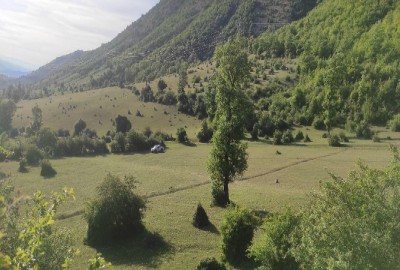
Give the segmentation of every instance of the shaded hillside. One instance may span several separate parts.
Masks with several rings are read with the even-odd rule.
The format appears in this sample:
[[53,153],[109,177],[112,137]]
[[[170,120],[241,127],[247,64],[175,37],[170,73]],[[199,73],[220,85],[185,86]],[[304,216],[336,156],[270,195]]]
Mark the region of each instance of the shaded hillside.
[[350,125],[352,121],[359,122],[364,120],[369,123],[383,124],[395,114],[400,112],[400,1],[396,0],[379,1],[371,0],[358,0],[354,1],[336,0],[325,0],[304,18],[282,28],[275,33],[265,34],[253,43],[253,52],[258,53],[261,58],[280,57],[299,57],[299,63],[298,72],[300,76],[300,82],[295,89],[285,95],[290,95],[292,99],[286,99],[287,105],[291,107],[297,121],[309,124],[317,118],[334,125],[346,123]]
[[191,1],[185,0],[162,0],[153,9],[129,26],[114,39],[95,50],[86,52],[78,51],[66,56],[60,57],[24,78],[24,82],[30,84],[32,89],[41,89],[45,87],[53,91],[58,90],[64,91],[69,90],[75,91],[155,78],[164,74],[174,72],[184,64],[204,60],[210,58],[217,44],[238,33],[247,36],[258,35],[262,32],[276,29],[287,23],[304,15],[315,5],[315,0],[287,0],[283,1],[273,0],[200,0]]

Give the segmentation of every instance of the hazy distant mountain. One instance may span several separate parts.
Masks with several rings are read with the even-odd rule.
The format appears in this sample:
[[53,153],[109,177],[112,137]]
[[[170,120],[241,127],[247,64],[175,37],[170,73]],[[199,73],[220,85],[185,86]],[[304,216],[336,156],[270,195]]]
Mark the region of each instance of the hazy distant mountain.
[[30,74],[24,81],[38,88],[58,89],[60,84],[74,90],[101,87],[136,81],[141,81],[154,78],[177,70],[182,64],[203,61],[212,57],[216,45],[239,33],[245,36],[257,36],[266,31],[272,31],[303,16],[316,5],[316,0],[161,0],[157,5],[135,22],[130,25],[115,38],[111,41],[94,50],[85,52],[79,51],[60,57]]
[[27,75],[30,71],[30,70],[23,66],[15,63],[10,63],[12,62],[8,61],[0,59],[0,74],[10,77],[16,78]]

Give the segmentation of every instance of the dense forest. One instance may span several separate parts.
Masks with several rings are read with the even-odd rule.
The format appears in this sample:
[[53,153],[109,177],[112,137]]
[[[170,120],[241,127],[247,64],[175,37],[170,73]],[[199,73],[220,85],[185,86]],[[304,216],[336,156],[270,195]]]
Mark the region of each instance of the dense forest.
[[294,115],[297,122],[304,124],[310,124],[314,121],[323,121],[328,128],[333,125],[346,124],[350,129],[354,122],[359,123],[384,124],[395,114],[400,112],[400,87],[399,83],[400,65],[400,1],[391,0],[383,1],[364,0],[354,1],[330,1],[326,0],[319,5],[305,18],[286,26],[274,33],[267,33],[253,42],[252,51],[264,59],[273,57],[300,58],[297,71],[300,76],[299,83],[292,89],[279,95],[290,98],[269,98],[270,107],[278,103],[284,103],[287,119]]

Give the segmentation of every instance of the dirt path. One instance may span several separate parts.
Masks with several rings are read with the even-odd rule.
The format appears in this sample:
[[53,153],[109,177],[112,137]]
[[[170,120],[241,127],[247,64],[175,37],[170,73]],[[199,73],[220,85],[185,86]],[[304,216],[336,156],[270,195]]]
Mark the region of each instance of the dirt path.
[[[237,181],[247,181],[264,176],[277,172],[305,163],[309,162],[323,158],[334,156],[344,152],[346,149],[342,150],[328,154],[301,160],[284,166],[272,169],[263,173],[258,174],[244,177]],[[210,184],[210,180],[182,187],[172,188],[166,191],[163,191],[143,196],[146,199],[150,199],[159,197],[176,193],[181,191],[185,191]],[[85,212],[81,209],[70,213],[62,214],[56,218],[59,220],[63,220],[77,216],[81,215]]]

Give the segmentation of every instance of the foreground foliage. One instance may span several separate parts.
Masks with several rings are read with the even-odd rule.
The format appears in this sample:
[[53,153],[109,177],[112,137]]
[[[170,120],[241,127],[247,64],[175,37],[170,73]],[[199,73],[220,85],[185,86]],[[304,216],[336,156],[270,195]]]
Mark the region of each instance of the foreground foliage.
[[237,207],[233,207],[229,209],[224,218],[223,224],[221,225],[222,247],[223,259],[234,265],[240,263],[246,259],[246,252],[252,241],[254,234],[255,229],[258,223],[256,217],[248,210]]
[[287,212],[266,221],[262,237],[254,243],[250,250],[251,255],[258,261],[262,263],[263,269],[393,269],[397,269],[400,264],[399,254],[400,250],[400,217],[399,213],[400,205],[400,157],[397,149],[392,146],[393,160],[384,170],[372,169],[361,163],[358,170],[352,171],[346,180],[332,174],[333,181],[323,184],[320,191],[311,195],[311,200],[299,217]]

